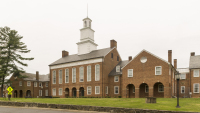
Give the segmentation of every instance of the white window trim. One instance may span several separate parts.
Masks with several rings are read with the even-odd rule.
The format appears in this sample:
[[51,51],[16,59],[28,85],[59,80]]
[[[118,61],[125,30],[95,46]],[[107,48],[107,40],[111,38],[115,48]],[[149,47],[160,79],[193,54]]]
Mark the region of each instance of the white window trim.
[[[95,81],[100,81],[100,66],[101,65],[97,64],[95,66]],[[96,73],[97,75],[96,71],[97,71],[96,66],[99,66],[99,80],[97,80],[97,76]]]
[[[39,82],[39,87],[43,87],[42,86],[42,82]],[[41,86],[40,85],[41,83]]]
[[[91,65],[88,65],[87,67],[87,81],[91,81],[92,77],[91,79]],[[90,67],[90,74],[89,76],[88,74],[88,70],[89,68],[88,67]],[[88,79],[89,77],[90,76],[90,80]]]
[[[84,67],[82,65],[79,69],[79,82],[84,82]],[[81,81],[81,68],[83,68],[83,81]]]
[[[34,87],[37,87],[37,82],[34,82]],[[36,85],[35,86],[35,84],[36,84]]]
[[[193,77],[199,77],[199,69],[194,69],[193,72]],[[198,71],[198,76],[195,76],[195,71]]]
[[48,96],[48,90],[45,90],[45,96]]
[[[61,87],[60,89],[59,87],[59,95],[60,95],[62,95],[63,91]],[[61,88],[61,94],[60,94],[60,90]]]
[[[27,82],[27,86],[31,86],[31,82],[32,81],[27,81]],[[28,85],[29,84],[30,82],[30,85]]]
[[[114,77],[114,82],[118,82],[119,82],[119,76],[115,76]],[[118,78],[117,81],[116,81],[116,77]]]
[[[56,70],[52,71],[52,84],[55,84],[56,84],[56,71],[55,71]],[[55,77],[55,83],[54,82],[54,75]],[[54,71],[55,72],[55,76],[54,74]]]
[[[114,94],[119,94],[119,86],[114,86]],[[115,88],[117,87],[118,89],[118,93],[115,92]]]
[[[95,86],[95,94],[100,94],[100,86]],[[96,88],[99,87],[99,93],[96,92]]]
[[[179,92],[184,93],[185,93],[185,86],[181,86],[181,91]],[[184,87],[184,92],[182,92],[182,87]]]
[[195,90],[195,84],[198,84],[198,87],[199,85],[199,83],[194,83],[193,86],[193,93],[199,93],[199,87],[198,88],[198,92],[194,92]]
[[[65,83],[69,83],[69,69],[68,68],[67,69],[65,69]],[[66,76],[68,76],[68,81],[66,82]],[[66,70],[68,70],[68,75],[66,75],[66,73],[67,71]]]
[[106,86],[106,93],[104,94],[108,94],[108,86]]
[[45,82],[45,87],[48,87],[48,82]]
[[120,72],[120,66],[118,66],[120,65],[116,66],[116,72]]
[[[42,90],[39,90],[39,96],[43,96],[42,95]],[[41,92],[41,95],[40,94]]]
[[[52,89],[52,94],[53,96],[56,96],[56,88],[55,88]],[[54,89],[55,89],[55,95],[54,94]]]
[[[92,86],[87,86],[87,95],[91,95],[92,93],[92,87],[91,87]],[[91,94],[88,94],[88,88],[90,87],[91,88]]]
[[[164,92],[164,85],[160,84],[158,84],[158,92]],[[159,86],[162,85],[163,87],[163,91],[159,91]]]
[[[149,86],[147,85],[145,85],[145,93],[149,93]],[[146,92],[146,86],[148,86],[148,92]]]
[[[186,73],[181,73],[180,79],[183,80],[185,80],[186,79]],[[182,74],[184,74],[185,76],[185,78],[182,78]]]
[[[162,66],[155,66],[155,75],[162,75]],[[160,74],[156,74],[156,67],[161,67],[161,71]]]
[[[63,78],[63,74],[62,76],[63,72],[62,70],[59,70],[59,84],[62,84]],[[61,73],[61,80],[60,77],[60,71]]]
[[19,81],[19,86],[22,86],[22,81]]
[[[76,83],[76,68],[72,68],[72,83]],[[75,69],[75,82],[73,82],[73,76],[74,74],[73,69]]]
[[[133,77],[133,69],[128,69],[127,72],[127,77]],[[129,76],[129,70],[132,70],[132,76]]]

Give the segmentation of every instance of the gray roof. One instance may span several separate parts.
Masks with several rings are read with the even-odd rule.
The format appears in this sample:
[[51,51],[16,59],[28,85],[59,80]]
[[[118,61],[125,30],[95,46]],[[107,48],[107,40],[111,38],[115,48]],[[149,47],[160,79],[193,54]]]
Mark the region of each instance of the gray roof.
[[176,70],[180,72],[178,73],[189,73],[189,68],[179,68]]
[[190,56],[190,61],[189,66],[190,70],[192,68],[200,68],[200,55],[195,55],[197,56]]
[[90,53],[86,54],[79,55],[77,54],[71,55],[61,58],[58,60],[50,64],[49,66],[60,64],[72,62],[84,60],[90,59],[103,57],[109,53],[113,48],[104,48],[106,49],[102,49],[91,51]]
[[[122,74],[121,68],[127,64],[128,64],[129,61],[127,60],[123,61],[120,61],[113,69],[109,74],[109,76],[119,75],[123,75]],[[120,65],[118,66],[120,66],[120,72],[116,72],[116,66]]]
[[[26,75],[28,77],[23,79],[26,80],[28,81],[28,80],[32,81],[36,81],[36,74],[28,73],[24,73],[21,75]],[[39,75],[39,81],[50,81],[48,75],[49,77],[48,73],[47,75]]]

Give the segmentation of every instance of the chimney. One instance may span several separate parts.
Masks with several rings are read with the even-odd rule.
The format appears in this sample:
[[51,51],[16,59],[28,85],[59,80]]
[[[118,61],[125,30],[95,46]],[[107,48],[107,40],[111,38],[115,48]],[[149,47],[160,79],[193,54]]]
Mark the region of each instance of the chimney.
[[36,71],[36,80],[40,81],[39,80],[39,71]]
[[68,51],[63,50],[62,53],[62,57],[65,57],[69,55]]
[[172,50],[168,50],[168,62],[172,64]]
[[174,68],[177,69],[177,59],[174,59]]
[[117,42],[114,40],[110,40],[110,48],[116,47],[117,49]]
[[195,52],[191,52],[191,56],[195,56]]
[[132,60],[132,56],[129,56],[128,60],[129,58],[129,61]]

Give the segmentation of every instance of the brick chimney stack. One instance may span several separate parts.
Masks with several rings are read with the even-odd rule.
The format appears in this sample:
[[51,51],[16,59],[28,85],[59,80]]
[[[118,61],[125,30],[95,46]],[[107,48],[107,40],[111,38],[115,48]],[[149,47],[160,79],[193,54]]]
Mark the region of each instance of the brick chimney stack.
[[128,60],[129,58],[129,61],[132,60],[132,56],[129,56]]
[[117,41],[113,40],[110,40],[110,48],[116,47],[117,49]]
[[172,50],[168,50],[168,62],[172,64]]
[[39,80],[39,71],[36,71],[36,80],[40,81]]
[[177,59],[174,59],[174,68],[177,69]]
[[195,56],[195,52],[191,52],[191,56]]
[[62,52],[62,57],[65,57],[69,55],[69,52],[64,50]]

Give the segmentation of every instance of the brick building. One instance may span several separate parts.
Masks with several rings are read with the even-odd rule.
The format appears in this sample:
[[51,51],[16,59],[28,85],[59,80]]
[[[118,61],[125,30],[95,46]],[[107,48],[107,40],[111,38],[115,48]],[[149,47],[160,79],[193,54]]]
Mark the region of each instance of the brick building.
[[19,78],[12,76],[11,75],[10,81],[12,81],[11,84],[12,89],[13,87],[12,96],[13,97],[17,97],[21,98],[26,97],[42,97],[49,96],[49,75],[39,75],[39,73],[37,70],[36,74],[28,73],[23,73],[22,75],[28,76],[25,78]]
[[110,48],[98,49],[97,48],[98,45],[94,42],[94,31],[91,27],[92,20],[89,18],[85,18],[83,21],[83,28],[79,30],[81,33],[80,38],[80,42],[77,43],[78,49],[78,53],[70,56],[68,51],[62,51],[62,57],[49,65],[50,71],[50,83],[49,92],[51,96],[63,97],[79,97],[83,96],[90,97],[104,97],[108,96],[112,97],[135,98],[142,98],[148,96],[153,97],[170,98],[176,96],[176,79],[175,75],[178,70],[181,74],[180,87],[180,97],[190,97],[190,92],[194,92],[191,97],[199,97],[199,85],[200,81],[199,77],[200,61],[200,56],[196,56],[192,52],[190,59],[190,67],[177,69],[177,59],[174,59],[174,65],[172,65],[172,50],[168,50],[168,61],[161,58],[146,50],[143,50],[139,53],[132,59],[132,56],[128,57],[128,60],[122,60],[117,50],[117,42],[114,40],[110,40]]

